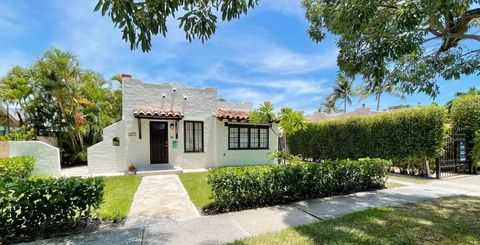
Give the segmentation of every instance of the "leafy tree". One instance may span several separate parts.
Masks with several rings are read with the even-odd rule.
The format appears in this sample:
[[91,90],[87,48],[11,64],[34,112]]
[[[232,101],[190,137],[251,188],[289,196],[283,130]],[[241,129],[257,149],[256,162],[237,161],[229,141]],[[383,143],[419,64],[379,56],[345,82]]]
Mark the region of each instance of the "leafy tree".
[[229,21],[240,18],[241,14],[247,14],[248,10],[256,7],[259,0],[188,0],[170,1],[148,0],[141,1],[133,0],[99,0],[94,11],[100,11],[103,16],[108,15],[111,19],[115,26],[122,30],[122,39],[130,43],[130,49],[141,47],[142,51],[147,52],[151,50],[151,44],[152,36],[160,34],[166,37],[167,33],[167,19],[178,16],[179,24],[179,28],[183,29],[187,40],[199,39],[203,42],[209,39],[216,30],[219,15],[223,21]]
[[369,81],[360,88],[360,92],[363,98],[365,98],[373,94],[375,97],[376,103],[377,101],[376,110],[378,111],[380,110],[380,106],[381,96],[386,93],[392,95],[399,97],[403,99],[404,98],[404,94],[401,88],[390,80],[376,80],[374,81]]
[[34,129],[37,135],[45,135],[58,137],[64,163],[80,163],[86,161],[86,148],[102,140],[102,129],[116,121],[121,119],[121,92],[113,87],[110,81],[105,80],[100,74],[83,69],[75,55],[56,49],[47,51],[29,67],[15,67],[4,77],[0,81],[0,99],[18,106],[24,118],[23,126]]
[[264,102],[264,104],[261,104],[258,109],[251,111],[249,115],[251,122],[257,124],[271,124],[277,122],[279,127],[282,131],[281,137],[283,138],[285,153],[286,151],[288,155],[288,136],[289,136],[300,130],[305,130],[305,125],[303,112],[294,110],[292,108],[286,107],[281,108],[279,113],[274,113],[274,106],[269,102]]
[[340,49],[337,62],[341,70],[351,76],[360,75],[367,81],[372,80],[382,81],[386,79],[396,83],[400,83],[407,93],[424,92],[434,97],[438,92],[437,78],[450,79],[459,79],[461,75],[474,74],[480,72],[480,49],[475,48],[480,38],[478,27],[480,15],[479,0],[446,0],[412,1],[394,0],[388,1],[368,0],[356,1],[344,0],[303,0],[303,4],[306,10],[306,17],[310,24],[308,32],[311,38],[318,42],[322,41],[328,31],[338,36],[337,45]]
[[339,75],[337,78],[336,83],[333,87],[333,91],[329,97],[334,101],[341,100],[343,101],[344,107],[343,109],[345,113],[347,109],[347,103],[350,104],[352,103],[351,98],[351,96],[356,94],[356,92],[353,88],[353,80],[343,75]]

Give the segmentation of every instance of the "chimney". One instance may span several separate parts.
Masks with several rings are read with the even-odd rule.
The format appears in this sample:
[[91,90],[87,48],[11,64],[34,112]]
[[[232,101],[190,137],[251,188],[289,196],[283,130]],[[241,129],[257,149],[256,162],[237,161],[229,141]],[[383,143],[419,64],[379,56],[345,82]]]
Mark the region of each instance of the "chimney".
[[364,104],[362,104],[362,108],[365,108],[366,105]]

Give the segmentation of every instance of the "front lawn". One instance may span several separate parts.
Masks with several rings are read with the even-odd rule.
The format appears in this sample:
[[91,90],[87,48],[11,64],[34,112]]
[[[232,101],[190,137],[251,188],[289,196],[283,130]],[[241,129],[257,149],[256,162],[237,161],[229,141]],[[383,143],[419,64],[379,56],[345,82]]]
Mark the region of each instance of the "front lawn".
[[194,173],[186,173],[179,175],[180,179],[189,195],[190,198],[193,204],[200,210],[208,206],[213,202],[211,189],[207,182],[207,178],[208,172],[198,172]]
[[141,181],[141,176],[115,176],[113,177],[105,177],[103,178],[105,185],[104,194],[104,198],[99,210],[98,211],[98,217],[103,220],[109,220],[118,221],[122,220],[126,218],[130,208],[133,201],[134,195]]
[[429,179],[422,177],[411,176],[405,175],[394,174],[390,174],[388,177],[389,180],[393,180],[397,181],[410,183],[415,184],[424,184],[428,182],[429,180]]
[[312,224],[284,230],[238,241],[232,244],[357,244],[474,244],[480,244],[480,198],[466,197],[462,196],[404,205],[398,207],[384,208],[376,208],[354,213],[337,219],[322,221]]

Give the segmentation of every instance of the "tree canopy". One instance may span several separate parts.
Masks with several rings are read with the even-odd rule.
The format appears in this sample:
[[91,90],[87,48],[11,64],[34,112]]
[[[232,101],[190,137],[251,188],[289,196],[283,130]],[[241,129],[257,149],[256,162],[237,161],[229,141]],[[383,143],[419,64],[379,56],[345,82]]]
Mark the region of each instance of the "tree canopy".
[[396,0],[333,0],[303,0],[303,4],[306,10],[306,17],[310,24],[308,32],[311,38],[318,42],[322,41],[326,36],[327,31],[339,36],[337,44],[340,50],[337,60],[339,68],[350,76],[360,75],[365,80],[375,80],[379,81],[387,79],[402,85],[404,90],[409,93],[424,92],[434,97],[438,92],[438,86],[436,81],[439,77],[445,79],[459,79],[461,75],[474,74],[480,72],[480,49],[474,49],[480,39],[478,28],[480,15],[479,0],[432,0],[428,1]]
[[103,16],[108,15],[116,27],[122,30],[122,39],[130,44],[131,50],[140,46],[143,52],[147,52],[151,50],[152,44],[152,36],[160,34],[165,37],[168,31],[167,22],[173,18],[179,19],[179,28],[183,29],[187,40],[199,39],[203,42],[209,39],[216,30],[219,15],[223,21],[237,19],[243,14],[256,7],[259,0],[187,0],[169,1],[147,0],[142,1],[132,0],[99,0],[94,11],[100,11]]
[[71,54],[57,49],[47,51],[29,67],[14,67],[5,76],[0,79],[0,100],[18,107],[23,127],[34,129],[37,135],[56,136],[59,140],[59,144],[62,151],[62,159],[67,162],[84,162],[86,158],[86,151],[87,147],[101,141],[103,128],[121,119],[121,91],[113,87],[110,81],[106,80],[99,74],[82,68],[77,57]]

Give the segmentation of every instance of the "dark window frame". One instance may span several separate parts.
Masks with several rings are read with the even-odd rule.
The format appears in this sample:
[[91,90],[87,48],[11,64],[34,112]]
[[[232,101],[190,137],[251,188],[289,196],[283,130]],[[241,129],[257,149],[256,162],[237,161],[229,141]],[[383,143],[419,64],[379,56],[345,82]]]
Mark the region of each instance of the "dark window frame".
[[[184,126],[183,130],[184,138],[184,153],[204,153],[204,122],[202,121],[184,121]],[[193,147],[193,151],[187,150],[187,137],[186,124],[189,123],[194,123],[192,124],[193,128],[192,130],[193,136],[193,143],[192,141]],[[196,127],[194,126],[198,123],[202,124],[201,125],[201,149],[197,151],[195,148],[196,143],[195,134]]]
[[[225,124],[228,128],[227,138],[228,144],[228,150],[269,150],[269,141],[270,137],[269,128],[271,127],[264,125],[251,125],[231,124]],[[248,128],[248,147],[246,148],[240,148],[240,128]],[[230,128],[238,128],[237,133],[237,147],[233,148],[231,147],[230,134]],[[261,136],[260,129],[267,129],[267,139],[266,143],[267,143],[266,147],[260,147],[260,138]],[[252,147],[251,144],[251,130],[253,129],[258,130],[257,133],[257,147]]]

